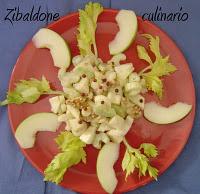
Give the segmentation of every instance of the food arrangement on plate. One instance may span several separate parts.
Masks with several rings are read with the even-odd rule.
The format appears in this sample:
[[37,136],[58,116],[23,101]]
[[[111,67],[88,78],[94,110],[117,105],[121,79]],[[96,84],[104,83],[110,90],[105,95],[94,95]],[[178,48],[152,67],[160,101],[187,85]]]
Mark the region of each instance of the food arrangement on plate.
[[[105,62],[98,55],[98,48],[96,44],[95,35],[98,17],[103,12],[103,8],[100,4],[91,2],[86,5],[84,10],[79,10],[79,25],[77,35],[77,39],[80,55],[75,56],[71,56],[69,47],[66,41],[57,33],[49,29],[45,28],[40,29],[34,36],[32,40],[36,48],[40,49],[45,48],[49,49],[55,65],[58,69],[58,77],[63,89],[62,91],[53,90],[44,75],[40,80],[33,78],[17,82],[14,90],[8,92],[6,100],[0,102],[1,106],[11,104],[33,103],[39,100],[41,95],[54,95],[49,100],[50,112],[37,113],[30,116],[20,123],[16,130],[15,136],[20,146],[24,149],[33,148],[35,141],[37,132],[42,131],[48,131],[55,132],[63,122],[66,128],[55,139],[57,145],[60,151],[46,168],[44,172],[44,180],[53,182],[59,184],[62,180],[68,168],[81,162],[87,164],[87,155],[84,149],[87,145],[91,145],[96,149],[100,149],[96,163],[96,172],[100,183],[103,189],[108,193],[113,193],[117,185],[118,181],[113,167],[119,156],[120,144],[123,143],[126,148],[123,159],[121,163],[121,167],[126,174],[126,178],[136,171],[139,177],[148,175],[156,180],[159,172],[157,168],[151,165],[151,158],[157,157],[159,153],[155,144],[144,142],[137,148],[130,146],[131,142],[127,141],[126,136],[134,122],[143,115],[147,120],[157,124],[167,124],[176,122],[182,119],[188,115],[192,109],[192,106],[186,102],[178,102],[168,107],[163,106],[154,101],[146,103],[144,95],[150,91],[156,94],[161,102],[164,91],[162,78],[174,73],[177,69],[170,61],[170,56],[163,56],[160,51],[160,37],[149,34],[143,34],[142,37],[148,41],[149,48],[154,57],[145,49],[144,45],[137,45],[137,54],[139,59],[148,63],[148,66],[138,72],[135,71],[134,64],[130,63],[124,63],[126,56],[123,52],[132,44],[137,33],[138,27],[137,18],[134,12],[130,10],[120,10],[116,16],[116,21],[119,27],[119,30],[115,37],[108,45],[111,59]],[[73,67],[70,71],[68,69],[72,61]]]

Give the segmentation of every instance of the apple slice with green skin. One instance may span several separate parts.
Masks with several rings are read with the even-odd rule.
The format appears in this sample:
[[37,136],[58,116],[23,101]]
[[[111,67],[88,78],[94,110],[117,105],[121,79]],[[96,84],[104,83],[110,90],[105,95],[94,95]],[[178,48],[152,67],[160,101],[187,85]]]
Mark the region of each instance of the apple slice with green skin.
[[119,31],[116,35],[114,39],[109,44],[109,50],[111,55],[115,55],[120,53],[124,51],[130,46],[134,39],[136,35],[138,26],[137,19],[137,17],[134,11],[128,10],[120,10],[115,18],[119,27]]
[[71,57],[70,50],[65,40],[57,33],[51,30],[46,28],[42,28],[36,33],[32,39],[32,40],[34,44],[37,48],[46,48],[50,49],[50,52],[52,56],[54,63],[55,66],[63,69],[67,69],[69,66],[71,62]]
[[39,131],[48,131],[55,132],[58,128],[60,124],[60,122],[58,122],[58,117],[56,114],[43,112],[41,113],[37,113],[32,115],[28,117],[23,121],[20,124],[17,128],[15,133],[15,137],[22,148],[26,149],[27,148],[31,148],[33,147],[35,142],[36,134]]
[[144,107],[144,117],[148,120],[154,123],[159,124],[167,124],[176,122],[182,119],[187,115],[189,114],[189,113],[192,109],[192,105],[186,104],[187,103],[178,102],[168,107],[165,107],[155,102],[148,102],[150,103],[146,103]]
[[119,156],[119,152],[120,144],[117,144],[109,142],[110,143],[105,144],[99,152],[97,160],[97,175],[100,183],[104,190],[108,193],[113,193],[117,185],[118,181],[113,167]]

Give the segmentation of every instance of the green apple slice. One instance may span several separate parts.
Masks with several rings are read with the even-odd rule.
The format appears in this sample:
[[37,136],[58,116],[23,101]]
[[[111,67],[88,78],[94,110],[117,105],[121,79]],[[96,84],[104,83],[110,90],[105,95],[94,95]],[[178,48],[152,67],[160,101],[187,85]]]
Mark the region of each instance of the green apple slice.
[[31,148],[33,147],[35,142],[36,134],[39,131],[48,131],[55,132],[57,128],[58,128],[60,124],[58,121],[58,117],[56,114],[43,112],[44,113],[37,113],[32,115],[28,117],[23,121],[21,123],[17,128],[15,134],[15,136],[17,140],[21,147],[25,149],[27,148]]
[[193,106],[185,103],[179,102],[168,107],[160,106],[162,105],[155,103],[157,102],[148,102],[150,103],[146,103],[144,107],[144,117],[148,120],[154,123],[161,124],[167,124],[176,122],[182,119],[191,111],[192,107]]
[[109,50],[111,55],[115,55],[120,53],[126,50],[130,45],[133,41],[136,35],[137,31],[138,24],[137,23],[137,17],[134,11],[128,10],[120,10],[116,17],[116,20],[119,27],[119,31],[116,35],[114,39],[109,44]]
[[109,193],[113,193],[117,185],[118,181],[116,177],[115,171],[114,171],[113,167],[119,156],[119,149],[120,145],[118,144],[113,143],[109,142],[110,143],[105,144],[99,152],[97,160],[97,175],[100,183],[104,190]]
[[70,65],[71,61],[71,57],[70,50],[65,40],[57,33],[51,30],[46,28],[42,28],[36,33],[32,39],[32,40],[34,44],[37,48],[46,48],[50,49],[50,52],[52,56],[54,63],[55,66],[63,69],[67,69]]

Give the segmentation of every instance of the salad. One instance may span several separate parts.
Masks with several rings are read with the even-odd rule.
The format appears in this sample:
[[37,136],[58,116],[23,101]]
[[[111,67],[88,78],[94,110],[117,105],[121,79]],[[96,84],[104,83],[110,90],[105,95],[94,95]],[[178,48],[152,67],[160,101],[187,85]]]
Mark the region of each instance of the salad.
[[[15,136],[20,146],[24,149],[28,149],[34,147],[35,140],[37,132],[42,131],[47,131],[55,132],[59,127],[61,123],[65,123],[65,127],[55,140],[60,151],[46,168],[44,172],[44,180],[53,182],[59,184],[62,180],[68,168],[81,162],[87,164],[87,154],[84,149],[88,144],[99,150],[96,167],[97,176],[102,187],[107,193],[114,193],[118,181],[113,167],[119,156],[119,151],[121,142],[125,145],[126,149],[121,165],[126,177],[130,176],[137,169],[139,177],[148,175],[156,180],[159,173],[157,168],[151,165],[151,158],[157,157],[159,152],[155,144],[143,142],[138,148],[132,147],[126,139],[126,135],[131,129],[132,125],[139,118],[144,115],[147,120],[157,124],[166,124],[176,122],[185,117],[192,109],[191,105],[181,102],[165,107],[155,102],[145,103],[145,99],[144,94],[150,91],[155,93],[161,101],[164,93],[162,77],[172,75],[177,69],[170,61],[170,57],[162,55],[160,51],[160,40],[158,36],[153,36],[149,34],[143,34],[142,37],[148,41],[150,51],[155,55],[153,59],[143,45],[137,45],[137,54],[139,59],[148,63],[148,66],[139,72],[135,71],[133,62],[125,63],[126,56],[123,52],[128,48],[135,39],[138,29],[137,18],[134,12],[130,10],[120,10],[116,16],[116,21],[119,27],[119,31],[113,40],[108,45],[109,51],[112,56],[109,61],[103,61],[98,55],[98,47],[95,39],[98,17],[103,11],[103,7],[98,3],[91,2],[86,5],[84,10],[79,10],[79,23],[77,35],[78,46],[80,54],[71,58],[70,49],[65,40],[58,34],[50,29],[44,28],[40,29],[34,36],[32,40],[36,48],[48,48],[52,56],[55,65],[58,69],[58,78],[62,86],[63,91],[56,91],[50,88],[50,84],[44,75],[40,80],[33,78],[16,83],[16,87],[13,91],[9,91],[5,100],[0,102],[0,106],[11,104],[33,103],[40,99],[40,95],[54,95],[49,100],[50,112],[46,112],[34,114],[25,119],[17,128]],[[72,62],[73,67],[71,71],[66,71]]]

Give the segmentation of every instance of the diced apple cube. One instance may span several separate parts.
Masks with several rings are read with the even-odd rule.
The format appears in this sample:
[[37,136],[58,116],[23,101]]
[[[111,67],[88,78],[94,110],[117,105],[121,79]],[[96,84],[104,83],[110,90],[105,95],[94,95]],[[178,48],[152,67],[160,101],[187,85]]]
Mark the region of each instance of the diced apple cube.
[[123,135],[126,135],[130,129],[134,121],[134,120],[131,116],[127,116],[125,120],[124,129],[123,131]]
[[76,119],[73,119],[69,120],[69,124],[72,132],[75,136],[80,136],[85,132],[87,128],[87,124],[83,121],[79,121],[81,120],[74,118]]
[[59,112],[60,108],[60,101],[58,96],[56,96],[49,99],[49,101],[51,106],[51,110],[52,112],[57,114]]
[[68,109],[66,112],[66,116],[68,120],[73,119],[74,119],[74,117],[70,111]]
[[73,84],[73,87],[78,91],[81,93],[83,93],[88,94],[89,92],[89,82],[88,78],[83,78],[80,80],[81,81],[75,84]]
[[62,113],[66,112],[67,108],[67,105],[65,104],[61,104],[61,109]]
[[71,105],[67,105],[67,111],[68,111],[72,114],[74,118],[79,119],[80,117],[80,111],[76,108]]
[[117,78],[120,83],[121,87],[122,86],[126,83],[126,80],[128,77],[132,72],[134,70],[133,65],[132,63],[128,63],[126,64],[125,64],[118,66],[115,67],[115,71],[117,74]]
[[107,132],[107,134],[113,142],[118,143],[120,143],[123,139],[123,137],[127,134],[130,129],[132,125],[134,120],[129,116],[128,115],[124,122],[124,125],[122,130],[119,130],[113,129]]
[[74,72],[65,72],[65,74],[61,77],[60,78],[61,83],[63,87],[70,87],[73,85],[71,84],[77,83],[80,79],[80,75],[79,75]]
[[107,125],[109,124],[104,122],[100,124],[97,130],[98,131],[103,132],[108,131],[112,129],[109,125]]
[[134,72],[130,74],[129,77],[129,82],[139,82],[140,80],[140,76],[135,72]]
[[131,99],[133,97],[137,95],[142,91],[138,89],[139,90],[132,90],[128,93],[128,97]]
[[97,90],[99,87],[99,83],[97,82],[92,81],[90,85],[93,90]]
[[127,83],[125,86],[125,91],[128,92],[132,91],[133,90],[140,91],[142,88],[140,82],[129,82],[131,83]]
[[64,104],[65,103],[65,99],[64,95],[60,95],[62,96],[59,96],[59,100],[61,104]]
[[104,77],[104,76],[101,72],[97,71],[95,71],[94,74],[95,74],[95,78],[99,81],[101,81]]
[[105,76],[108,82],[109,81],[111,83],[115,83],[115,80],[117,76],[115,72],[113,71],[107,71],[105,75]]
[[87,130],[85,130],[85,131],[80,137],[81,140],[87,144],[92,144],[93,141],[95,137],[96,131],[96,127],[94,126],[90,126],[90,128],[89,126]]
[[137,105],[143,110],[144,109],[145,101],[144,97],[142,95],[138,94],[139,95],[131,96],[129,98],[131,101],[132,102]]
[[117,143],[118,143],[118,144],[122,142],[124,137],[121,133],[121,131],[114,129],[109,131],[108,130],[107,134],[112,141],[112,142]]
[[93,68],[91,64],[87,64],[86,66],[86,64],[82,64],[83,62],[82,60],[81,64],[77,65],[73,70],[73,72],[80,76],[82,76],[84,74],[89,78],[95,77],[94,76]]
[[109,123],[109,127],[110,126],[115,129],[118,130],[123,130],[124,126],[124,119],[118,115],[115,115],[114,117],[110,119]]
[[80,93],[77,91],[72,87],[63,87],[63,89],[65,93],[69,99],[73,99],[80,96]]
[[121,101],[121,95],[118,95],[112,92],[109,92],[108,95],[108,99],[114,104],[115,104],[119,105]]
[[105,105],[109,107],[111,107],[111,103],[109,99],[107,99],[109,98],[103,95],[97,95],[97,97],[96,95],[94,99],[95,103],[96,106],[101,105]]
[[100,132],[102,133],[96,134],[95,138],[93,142],[93,146],[98,149],[100,149],[102,145],[102,143],[106,143],[105,144],[109,142],[110,142],[110,140],[106,133]]

